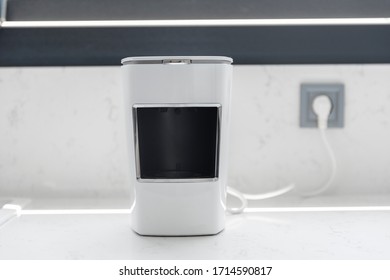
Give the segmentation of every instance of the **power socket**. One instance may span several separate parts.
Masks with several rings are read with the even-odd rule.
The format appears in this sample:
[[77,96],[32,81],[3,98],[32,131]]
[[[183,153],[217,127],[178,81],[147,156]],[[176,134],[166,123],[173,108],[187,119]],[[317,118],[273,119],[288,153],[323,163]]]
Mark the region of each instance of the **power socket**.
[[317,127],[317,116],[314,112],[312,107],[313,101],[316,97],[321,95],[325,95],[329,97],[332,103],[332,108],[329,116],[328,123],[328,128],[333,128],[337,127],[339,128],[344,127],[344,84],[301,84],[300,93],[300,127],[308,127],[312,128]]

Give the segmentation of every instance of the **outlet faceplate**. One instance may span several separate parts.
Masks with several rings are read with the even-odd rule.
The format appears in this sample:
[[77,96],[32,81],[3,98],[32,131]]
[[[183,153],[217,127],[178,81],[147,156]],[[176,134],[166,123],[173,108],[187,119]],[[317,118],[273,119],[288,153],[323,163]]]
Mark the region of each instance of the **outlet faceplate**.
[[320,95],[326,95],[331,99],[332,105],[331,113],[330,113],[328,121],[328,127],[332,128],[337,127],[344,127],[344,84],[302,84],[300,91],[300,127],[317,127],[317,117],[312,108],[312,105],[314,98]]

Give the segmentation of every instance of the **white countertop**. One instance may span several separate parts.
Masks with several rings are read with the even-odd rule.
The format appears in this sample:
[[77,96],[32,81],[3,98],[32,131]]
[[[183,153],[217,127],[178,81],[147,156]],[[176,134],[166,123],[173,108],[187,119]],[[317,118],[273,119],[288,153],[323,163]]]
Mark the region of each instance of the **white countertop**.
[[[218,235],[198,237],[142,237],[133,232],[130,227],[130,217],[128,213],[95,214],[28,214],[13,218],[0,226],[0,259],[390,259],[390,211],[383,210],[367,211],[317,211],[301,211],[259,212],[228,216],[225,230]],[[9,216],[9,210],[5,213]]]

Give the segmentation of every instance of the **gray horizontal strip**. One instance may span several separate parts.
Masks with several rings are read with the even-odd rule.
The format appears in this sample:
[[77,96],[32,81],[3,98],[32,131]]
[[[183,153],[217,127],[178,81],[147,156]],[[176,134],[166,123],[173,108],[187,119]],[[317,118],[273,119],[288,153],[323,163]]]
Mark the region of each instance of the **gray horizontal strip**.
[[183,179],[185,178],[179,179],[151,179],[141,178],[137,178],[137,181],[143,183],[199,183],[210,182],[214,182],[218,181],[218,177],[214,177],[216,178],[193,178]]
[[95,65],[121,65],[121,58],[133,56],[223,56],[232,57],[235,64],[305,64],[312,63],[316,64],[343,63],[390,63],[390,25],[377,25],[361,26],[353,26],[268,26],[246,27],[206,27],[166,28],[162,27],[138,28],[32,28],[0,29],[0,66],[72,66]]
[[275,0],[269,1],[261,0],[159,0],[57,0],[8,0],[7,19],[14,21],[55,20],[134,20],[161,19],[266,19],[289,18],[349,18],[362,17],[366,18],[377,17],[389,17],[390,1],[386,0],[377,0],[373,1],[361,0]]
[[166,107],[170,108],[181,107],[188,107],[192,108],[201,107],[209,107],[220,108],[221,106],[221,104],[215,103],[163,103],[143,104],[138,104],[138,103],[133,105],[133,108],[157,108]]
[[121,60],[122,65],[137,64],[231,64],[232,60],[229,58],[218,57],[220,58],[212,57],[175,57],[157,57],[154,59],[150,57],[145,58],[139,57],[136,58],[132,57],[128,57]]

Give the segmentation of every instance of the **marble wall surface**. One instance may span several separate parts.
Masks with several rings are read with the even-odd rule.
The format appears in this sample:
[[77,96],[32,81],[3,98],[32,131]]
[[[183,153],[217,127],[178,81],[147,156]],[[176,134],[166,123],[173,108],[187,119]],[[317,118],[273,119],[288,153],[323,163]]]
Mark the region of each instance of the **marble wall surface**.
[[[299,128],[299,87],[301,83],[344,83],[346,92],[345,129],[328,129],[327,135],[338,160],[338,172],[333,185],[327,194],[390,194],[390,92],[390,65],[299,65],[281,66],[235,66],[233,79],[230,163],[230,185],[249,192],[264,192],[277,189],[290,182],[297,183],[297,190],[292,195],[320,186],[329,174],[329,160],[317,130]],[[130,194],[120,75],[120,67],[44,67],[40,68],[0,68],[0,196],[101,198],[126,196]]]

